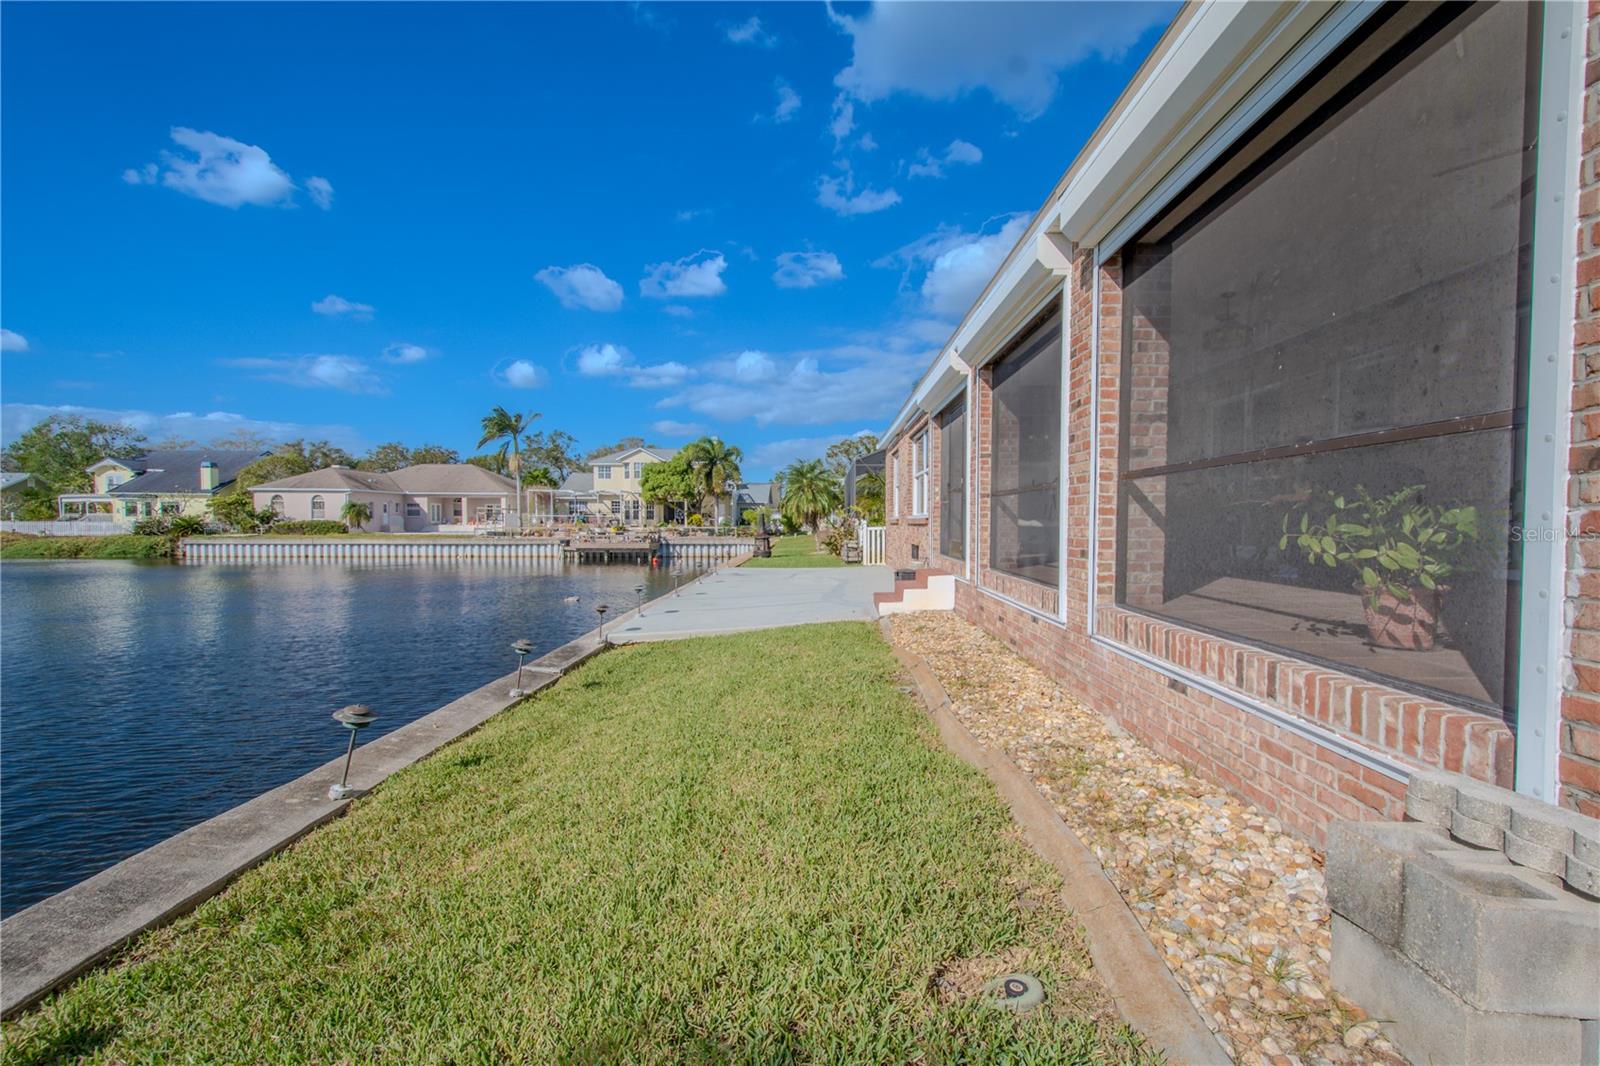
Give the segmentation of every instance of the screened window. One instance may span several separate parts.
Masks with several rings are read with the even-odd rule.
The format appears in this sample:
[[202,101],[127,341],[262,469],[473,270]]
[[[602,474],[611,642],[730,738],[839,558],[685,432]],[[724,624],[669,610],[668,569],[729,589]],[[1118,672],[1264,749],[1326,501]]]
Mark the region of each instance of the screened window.
[[941,467],[939,502],[940,524],[940,553],[948,557],[965,559],[967,445],[966,441],[967,425],[965,396],[943,410],[938,419]]
[[914,516],[922,517],[928,515],[929,434],[925,431],[913,438],[911,452],[912,480],[912,512]]
[[321,520],[325,518],[325,502],[323,497],[319,495],[315,495],[311,498],[310,505],[310,518],[313,520]]
[[1058,583],[1061,402],[1061,314],[1056,309],[1031,328],[991,367],[992,390],[989,565],[992,569],[1055,587]]
[[1517,565],[1510,538],[1526,340],[1534,138],[1535,5],[1395,6],[1381,13],[1125,249],[1117,599],[1128,606],[1471,705],[1500,710],[1511,700]]
[[285,511],[285,501],[283,495],[274,495],[270,498],[269,505],[269,510],[275,515],[280,517],[284,515]]

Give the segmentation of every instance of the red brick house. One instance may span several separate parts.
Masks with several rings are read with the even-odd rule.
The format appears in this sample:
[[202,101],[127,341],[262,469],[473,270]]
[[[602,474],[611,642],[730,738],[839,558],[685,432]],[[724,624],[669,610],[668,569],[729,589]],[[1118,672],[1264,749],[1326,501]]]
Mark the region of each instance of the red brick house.
[[1332,818],[1399,818],[1407,776],[1417,767],[1447,768],[1595,815],[1600,808],[1600,195],[1600,4],[1186,5],[886,430],[889,564],[955,574],[955,607],[1159,749],[1265,808],[1314,843]]

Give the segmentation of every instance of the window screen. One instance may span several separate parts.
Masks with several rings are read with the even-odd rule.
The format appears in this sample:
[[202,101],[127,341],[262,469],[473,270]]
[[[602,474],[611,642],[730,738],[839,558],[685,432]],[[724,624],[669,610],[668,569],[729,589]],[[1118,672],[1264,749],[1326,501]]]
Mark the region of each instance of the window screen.
[[940,457],[940,482],[939,503],[940,525],[940,551],[944,556],[965,559],[967,447],[966,443],[967,425],[965,396],[944,409],[938,417]]
[[1531,25],[1539,8],[1509,5],[1396,5],[1378,16],[1124,250],[1117,598],[1128,606],[1466,703],[1502,710],[1509,702],[1517,564],[1510,539],[1522,404],[1518,391],[1526,345],[1533,158]]
[[1058,583],[1061,396],[1061,315],[1057,309],[1028,331],[991,369],[992,395],[990,517],[990,568],[1054,587]]

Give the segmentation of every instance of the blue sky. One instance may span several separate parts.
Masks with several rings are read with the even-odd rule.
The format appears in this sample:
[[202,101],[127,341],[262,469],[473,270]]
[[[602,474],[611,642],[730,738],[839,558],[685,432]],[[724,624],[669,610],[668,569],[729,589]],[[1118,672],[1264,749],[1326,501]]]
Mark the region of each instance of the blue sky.
[[708,431],[742,446],[756,477],[856,430],[879,430],[1147,53],[1175,9],[1172,4],[589,5],[9,4],[0,9],[0,388],[6,441],[46,414],[65,409],[133,421],[151,435],[205,439],[240,428],[331,439],[355,450],[391,439],[472,449],[480,416],[495,404],[535,412],[592,448],[631,434],[669,445]]

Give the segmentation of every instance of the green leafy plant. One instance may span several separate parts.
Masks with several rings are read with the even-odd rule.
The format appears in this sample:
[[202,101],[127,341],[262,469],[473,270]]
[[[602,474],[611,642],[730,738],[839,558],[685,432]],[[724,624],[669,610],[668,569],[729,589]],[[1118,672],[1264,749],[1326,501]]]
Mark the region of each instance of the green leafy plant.
[[350,532],[344,523],[332,520],[314,519],[316,520],[297,520],[281,521],[274,524],[269,532],[279,535],[342,535]]
[[1422,502],[1417,498],[1426,486],[1414,484],[1384,496],[1374,496],[1360,484],[1346,494],[1328,493],[1316,502],[1300,506],[1284,514],[1279,549],[1287,550],[1292,542],[1308,561],[1332,568],[1343,566],[1354,572],[1369,607],[1375,607],[1385,591],[1402,603],[1412,599],[1414,589],[1440,590],[1446,587],[1460,560],[1479,536],[1479,515],[1476,506],[1447,506]]
[[702,526],[705,520],[703,516],[697,513],[693,513],[687,517],[686,524],[690,526]]

